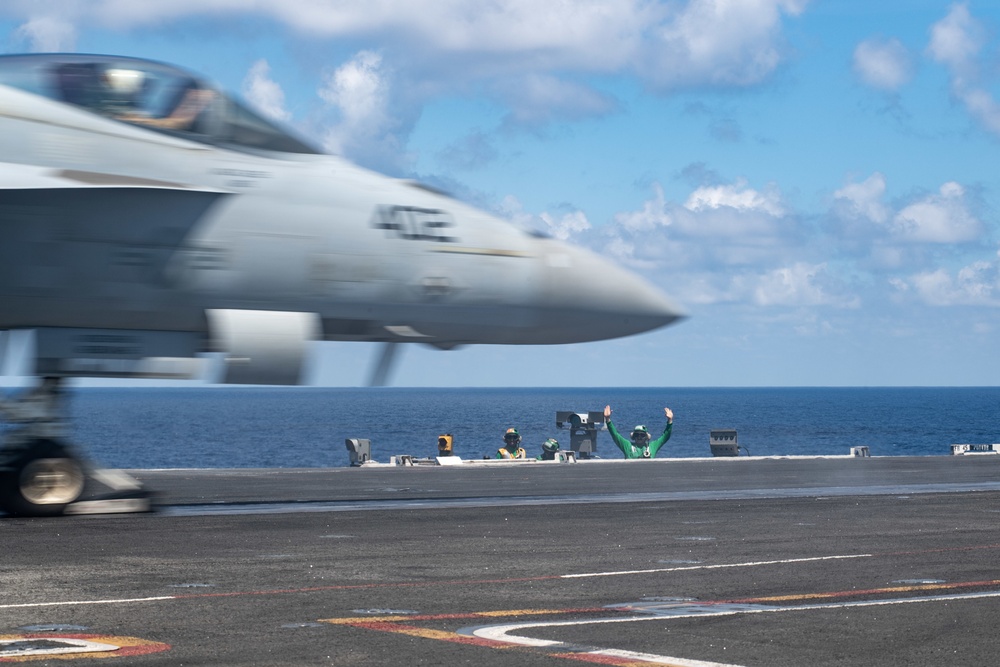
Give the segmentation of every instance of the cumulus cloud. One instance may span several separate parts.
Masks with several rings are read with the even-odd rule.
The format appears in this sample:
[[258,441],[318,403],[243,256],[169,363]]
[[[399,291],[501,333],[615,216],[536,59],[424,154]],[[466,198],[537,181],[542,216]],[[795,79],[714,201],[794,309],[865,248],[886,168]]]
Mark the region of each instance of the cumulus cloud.
[[35,52],[47,52],[72,51],[75,47],[77,33],[73,24],[57,16],[39,16],[29,20],[16,29],[13,40],[17,43],[25,43],[27,50]]
[[850,183],[834,192],[835,207],[842,217],[865,219],[878,224],[884,224],[889,218],[889,209],[882,201],[886,191],[886,181],[884,175],[877,172],[861,183]]
[[934,192],[891,202],[886,177],[879,171],[862,180],[853,180],[831,193],[831,215],[845,224],[832,230],[793,211],[774,185],[758,189],[741,179],[719,183],[717,173],[704,180],[705,165],[697,165],[692,183],[708,180],[708,184],[696,185],[680,201],[668,197],[660,184],[653,184],[651,194],[634,209],[616,213],[610,224],[594,229],[572,223],[586,218],[551,214],[536,216],[550,231],[560,230],[559,237],[585,243],[637,269],[686,304],[744,303],[764,308],[816,308],[859,309],[865,301],[888,297],[920,301],[935,305],[997,305],[1000,300],[1000,261],[972,263],[955,273],[939,268],[955,244],[981,242],[985,225],[973,214],[974,204],[968,190],[957,182],[947,182]]
[[[645,252],[657,252],[669,237],[676,243],[698,243],[699,254],[710,253],[716,261],[727,263],[744,263],[757,261],[749,256],[769,253],[782,243],[777,239],[794,224],[787,216],[778,191],[774,188],[761,192],[752,188],[742,179],[734,183],[694,188],[683,204],[667,201],[659,184],[653,184],[654,196],[645,201],[640,209],[616,214],[611,229],[614,234],[629,236],[643,235],[645,241],[637,246]],[[710,248],[704,245],[704,239],[715,239]]]
[[243,82],[243,95],[253,106],[266,115],[276,120],[285,121],[290,119],[291,115],[284,107],[285,102],[284,93],[280,85],[270,78],[270,66],[264,58],[254,63]]
[[932,59],[945,66],[949,72],[952,95],[964,106],[971,116],[988,131],[1000,136],[1000,105],[981,82],[979,60],[985,41],[985,29],[971,14],[966,3],[953,5],[947,16],[932,26],[931,37],[927,50]]
[[631,233],[654,230],[659,227],[668,227],[672,222],[672,217],[666,212],[667,204],[661,184],[655,183],[654,188],[654,198],[645,202],[639,211],[623,212],[615,215],[615,224]]
[[561,240],[567,240],[573,235],[591,229],[591,225],[586,216],[582,211],[576,210],[564,214],[560,216],[554,216],[546,212],[540,215],[552,236]]
[[348,156],[363,163],[390,171],[399,171],[407,159],[403,150],[403,138],[407,131],[402,118],[392,113],[392,71],[386,66],[381,53],[365,50],[356,54],[347,62],[326,74],[318,94],[337,119],[327,128],[323,140],[325,148],[331,152]]
[[896,38],[885,41],[877,39],[870,39],[859,44],[855,49],[853,56],[854,71],[864,84],[885,92],[896,92],[911,79],[912,73],[912,60],[909,52]]
[[668,3],[650,3],[643,0],[586,0],[540,3],[530,0],[503,0],[471,6],[464,0],[417,2],[410,0],[370,0],[362,4],[334,0],[173,0],[169,3],[135,2],[131,0],[8,0],[0,13],[15,17],[73,15],[88,23],[118,29],[146,27],[192,16],[228,19],[235,15],[260,16],[281,22],[296,31],[322,37],[390,35],[406,39],[423,54],[491,54],[503,60],[517,55],[530,56],[534,64],[545,68],[602,71],[635,66],[651,53],[666,53],[679,58],[673,65],[691,64],[714,80],[752,81],[780,60],[779,42],[782,17],[800,15],[808,0],[685,0]]
[[322,99],[339,110],[346,126],[350,129],[361,129],[367,133],[384,126],[389,84],[383,66],[382,56],[378,53],[370,51],[361,51],[349,61],[328,75],[319,94]]
[[689,304],[750,303],[762,306],[809,306],[856,307],[859,301],[825,261],[811,261],[802,258],[818,253],[803,244],[802,223],[789,209],[774,186],[762,191],[750,187],[743,179],[736,182],[695,187],[682,203],[667,199],[661,186],[654,184],[652,196],[635,210],[618,213],[611,224],[602,228],[599,249],[634,267],[639,267],[684,302]]
[[780,202],[780,197],[776,191],[762,193],[748,187],[745,181],[740,180],[736,184],[699,187],[690,195],[684,205],[686,209],[697,212],[710,209],[729,208],[741,211],[760,211],[776,217],[784,215],[785,211]]
[[[35,46],[69,48],[74,27],[96,26],[118,30],[170,28],[170,23],[194,17],[216,22],[220,31],[239,24],[233,18],[263,18],[315,39],[356,40],[368,50],[377,51],[397,70],[404,70],[414,89],[433,90],[470,86],[502,100],[510,110],[510,123],[546,123],[555,117],[573,119],[611,113],[618,105],[609,95],[579,81],[580,76],[612,74],[633,76],[654,90],[669,91],[687,87],[743,87],[757,85],[772,74],[785,57],[782,29],[785,19],[802,13],[807,0],[686,0],[660,3],[646,0],[585,0],[539,3],[534,0],[499,0],[471,5],[464,0],[417,2],[410,0],[373,0],[363,3],[323,0],[177,0],[166,2],[135,2],[131,0],[7,0],[0,8],[0,15],[27,22],[21,29]],[[718,128],[724,141],[738,138],[738,127],[730,125]]]
[[[884,202],[886,190],[886,178],[877,172],[861,183],[852,182],[834,192],[832,210],[834,217],[844,223],[853,222],[870,223],[867,234],[864,227],[855,225],[850,232],[870,238],[872,231],[879,230],[884,234],[883,242],[934,244],[947,244],[968,243],[980,240],[984,231],[984,225],[973,213],[967,190],[958,182],[945,182],[937,192],[920,196],[895,210]],[[886,257],[896,251],[883,245],[874,248]]]
[[553,237],[565,241],[593,228],[583,211],[564,204],[557,213],[545,211],[536,215],[526,212],[520,200],[509,194],[501,203],[497,212],[517,226],[526,229],[541,231]]
[[780,30],[783,15],[795,16],[802,12],[806,3],[802,0],[692,0],[674,12],[675,5],[666,5],[665,14],[649,33],[649,37],[642,45],[642,55],[637,63],[644,77],[652,86],[663,89],[694,86],[747,86],[759,83],[775,70],[783,57]]
[[921,273],[911,277],[903,289],[912,288],[922,301],[932,306],[951,306],[960,305],[1000,307],[1000,270],[995,262],[977,261],[959,270],[954,275],[944,269]]
[[946,244],[969,242],[977,240],[982,231],[982,224],[968,209],[965,190],[959,183],[949,182],[941,186],[938,193],[927,196],[906,206],[893,217],[890,227],[895,235],[907,240],[927,243]]
[[972,17],[966,3],[959,3],[952,6],[947,16],[932,26],[928,51],[934,59],[956,71],[966,70],[975,59],[984,44],[984,31],[977,21]]
[[825,263],[815,264],[797,262],[792,265],[771,270],[755,278],[756,284],[753,288],[753,302],[761,306],[812,306],[829,305],[854,308],[860,306],[860,300],[854,295],[845,296],[835,294],[822,284],[830,281]]

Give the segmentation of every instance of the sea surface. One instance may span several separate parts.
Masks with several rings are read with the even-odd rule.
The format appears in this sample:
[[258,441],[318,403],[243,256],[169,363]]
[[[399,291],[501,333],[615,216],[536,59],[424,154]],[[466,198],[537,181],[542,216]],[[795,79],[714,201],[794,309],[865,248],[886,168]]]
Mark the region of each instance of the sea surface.
[[[568,448],[569,431],[555,427],[556,411],[601,411],[606,403],[613,407],[613,419],[624,433],[640,422],[659,435],[665,422],[662,408],[669,405],[675,413],[675,431],[659,457],[710,457],[709,430],[717,428],[737,428],[739,444],[753,455],[846,455],[853,446],[868,445],[873,456],[949,455],[951,443],[1000,443],[1000,388],[460,388],[264,388],[202,387],[198,388],[70,388],[74,438],[88,455],[105,466],[125,468],[247,467],[336,467],[349,465],[345,438],[370,438],[374,460],[388,463],[390,455],[435,456],[438,434],[453,433],[456,454],[467,459],[494,455],[508,426],[517,427],[530,456],[539,454],[543,440],[553,436]],[[621,457],[606,431],[598,435],[598,455],[603,458]]]

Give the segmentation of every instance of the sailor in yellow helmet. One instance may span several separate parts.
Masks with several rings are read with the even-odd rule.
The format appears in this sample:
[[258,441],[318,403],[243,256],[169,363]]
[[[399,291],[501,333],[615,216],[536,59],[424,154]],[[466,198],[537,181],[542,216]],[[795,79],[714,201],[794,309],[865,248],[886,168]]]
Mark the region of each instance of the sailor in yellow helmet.
[[499,449],[494,457],[497,459],[525,459],[527,456],[526,451],[520,447],[521,437],[516,428],[508,428],[504,434],[504,446]]

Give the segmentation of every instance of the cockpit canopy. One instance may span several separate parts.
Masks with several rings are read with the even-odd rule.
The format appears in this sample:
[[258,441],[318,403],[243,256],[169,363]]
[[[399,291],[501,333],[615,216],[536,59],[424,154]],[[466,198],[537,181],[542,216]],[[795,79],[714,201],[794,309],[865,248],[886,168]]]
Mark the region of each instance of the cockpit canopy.
[[57,101],[76,106],[115,120],[209,144],[241,150],[256,150],[314,154],[321,152],[251,110],[216,87],[184,70],[164,64],[133,58],[68,54],[32,54],[26,55],[0,56],[0,83]]

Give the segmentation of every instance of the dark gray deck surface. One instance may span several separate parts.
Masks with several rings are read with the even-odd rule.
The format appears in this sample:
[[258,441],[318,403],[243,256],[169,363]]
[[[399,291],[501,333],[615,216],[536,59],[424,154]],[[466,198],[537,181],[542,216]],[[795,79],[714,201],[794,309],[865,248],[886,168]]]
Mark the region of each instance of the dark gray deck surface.
[[[85,636],[108,643],[149,642],[151,653],[121,657],[119,664],[308,665],[471,664],[480,665],[636,664],[638,656],[668,664],[798,665],[994,665],[1000,644],[994,625],[1000,611],[1000,456],[910,458],[721,460],[583,463],[572,465],[302,470],[150,471],[137,473],[167,506],[159,514],[0,520],[0,638]],[[76,663],[114,665],[82,654]]]

